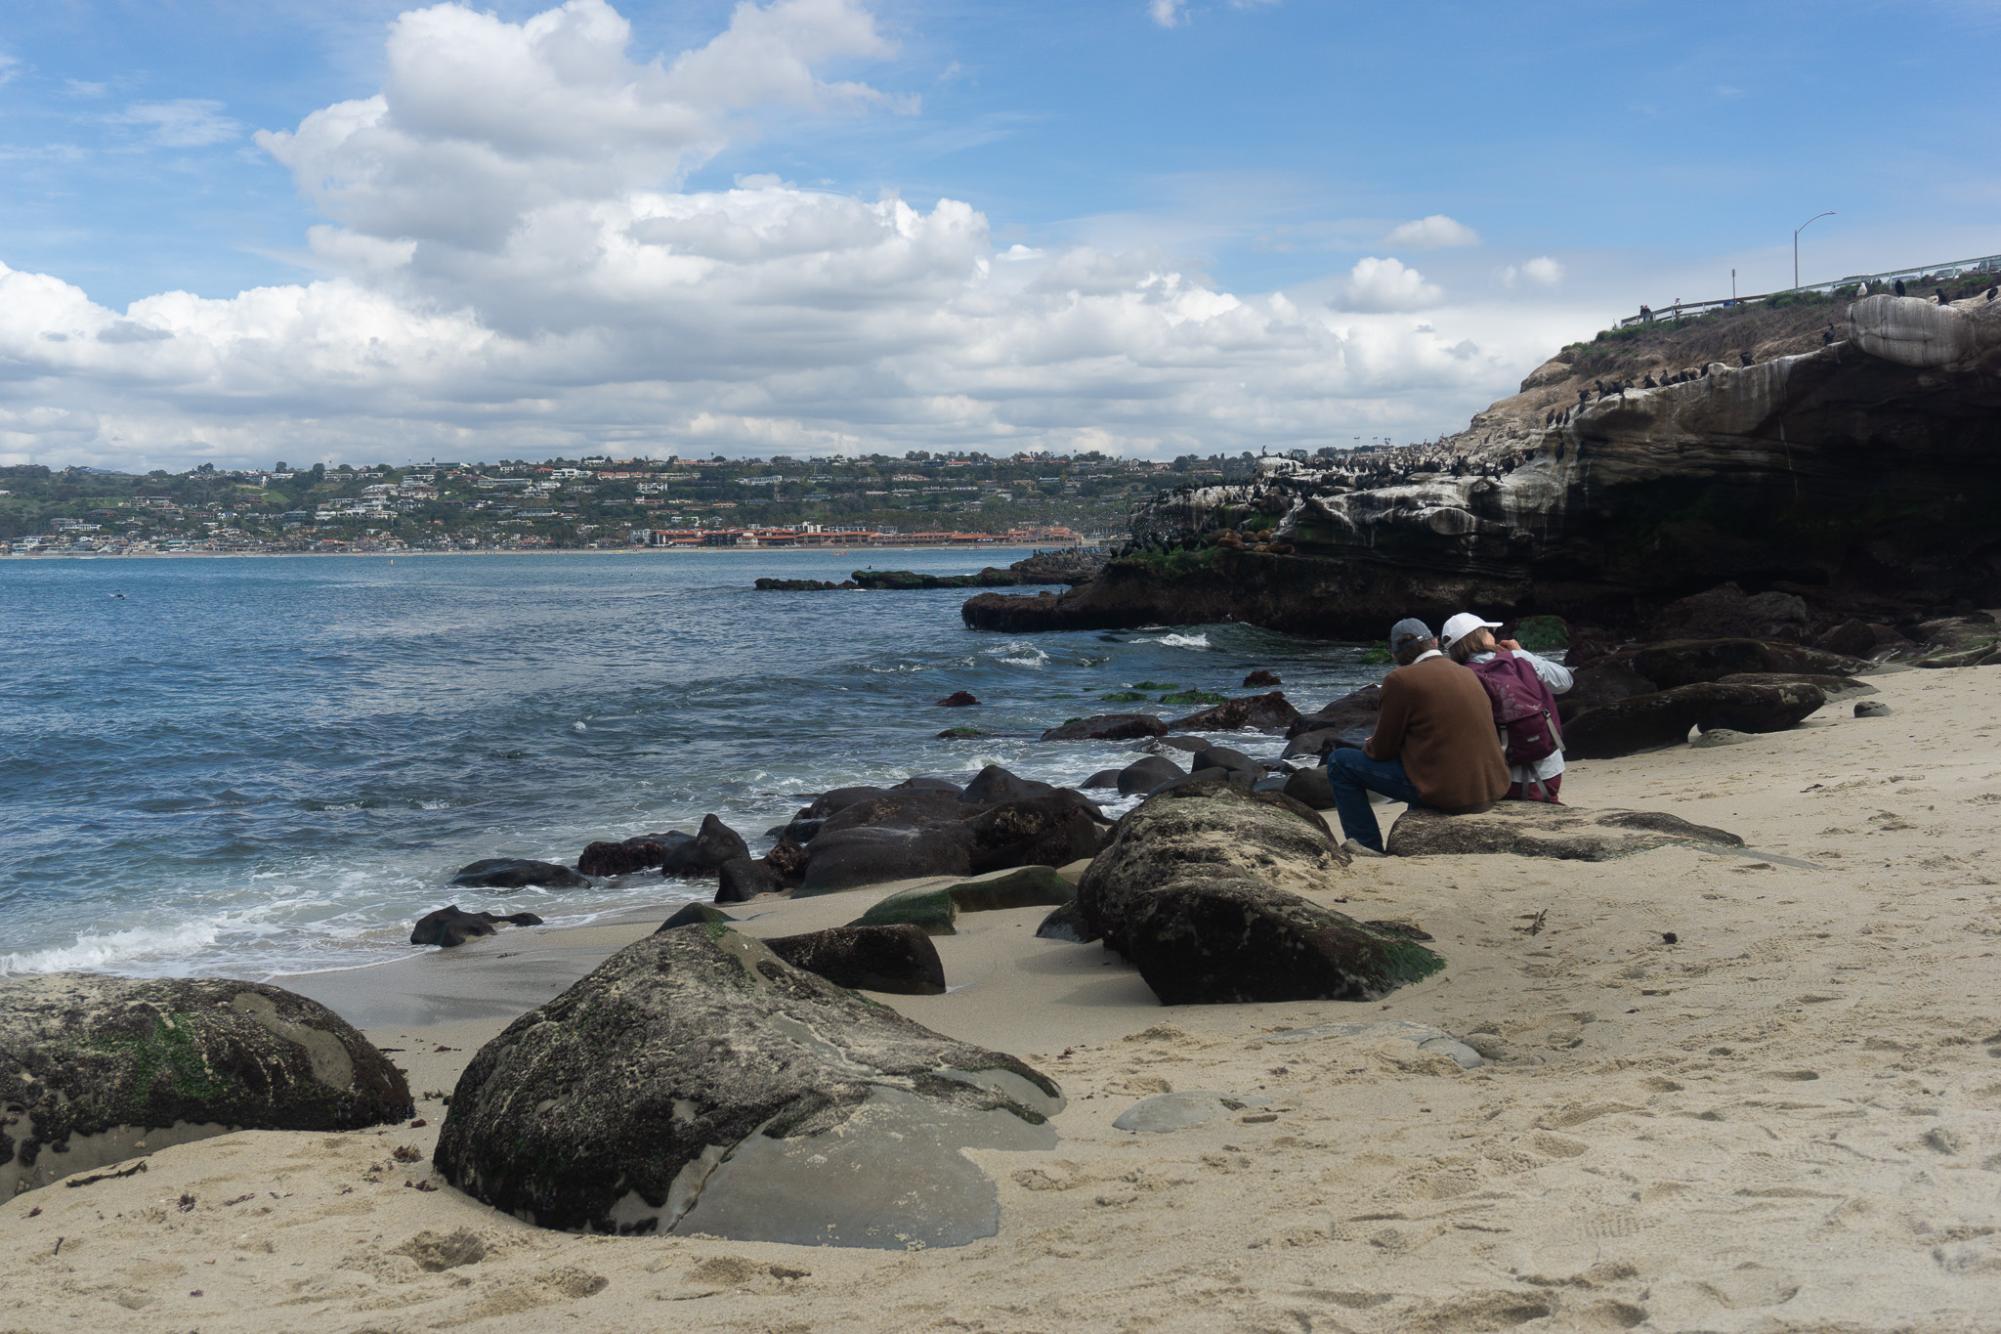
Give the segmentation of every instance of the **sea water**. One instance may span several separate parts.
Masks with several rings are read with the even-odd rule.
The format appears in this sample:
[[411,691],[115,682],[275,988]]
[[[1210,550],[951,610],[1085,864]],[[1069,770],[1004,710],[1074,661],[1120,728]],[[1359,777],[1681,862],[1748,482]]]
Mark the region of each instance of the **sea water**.
[[[1071,717],[1144,708],[1171,717],[1192,708],[1103,702],[1099,697],[1143,680],[1233,693],[1250,666],[1279,670],[1296,705],[1311,710],[1377,674],[1355,650],[1226,625],[1010,637],[966,630],[958,613],[966,591],[773,593],[752,591],[756,577],[837,579],[864,565],[956,574],[1020,558],[1024,551],[698,552],[508,556],[0,560],[0,974],[71,969],[248,977],[366,963],[407,953],[411,921],[437,906],[536,912],[553,925],[711,895],[713,887],[644,873],[580,890],[453,890],[446,884],[460,865],[489,856],[572,862],[588,841],[694,827],[714,811],[759,850],[809,796],[832,787],[930,774],[965,779],[989,762],[1060,784],[1138,757],[1132,743],[1039,743],[1039,732]],[[982,706],[947,710],[935,701],[963,689]],[[994,734],[974,741],[938,738],[954,725]],[[1240,738],[1255,753],[1277,754],[1276,738]]]

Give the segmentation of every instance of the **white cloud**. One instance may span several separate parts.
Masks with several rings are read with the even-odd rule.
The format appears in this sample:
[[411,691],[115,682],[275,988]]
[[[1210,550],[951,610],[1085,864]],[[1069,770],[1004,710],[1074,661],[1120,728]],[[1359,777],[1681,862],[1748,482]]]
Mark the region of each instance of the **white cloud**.
[[1544,287],[1553,287],[1561,283],[1565,275],[1564,267],[1556,259],[1546,256],[1540,256],[1528,260],[1519,265],[1509,265],[1501,271],[1502,284],[1510,289],[1524,283]]
[[4,85],[17,76],[20,66],[19,60],[4,51],[0,51],[0,85]]
[[1178,27],[1185,21],[1186,13],[1185,0],[1149,0],[1148,13],[1152,20],[1161,27],[1170,29]]
[[170,291],[112,310],[57,277],[0,267],[0,459],[141,466],[308,456],[345,460],[606,450],[650,452],[1067,447],[1172,453],[1335,442],[1351,422],[1426,433],[1485,404],[1542,351],[1549,332],[1521,310],[1432,309],[1428,328],[1394,312],[1440,304],[1442,292],[1393,258],[1356,264],[1337,314],[1322,291],[1232,292],[1141,252],[1059,245],[1031,236],[996,244],[987,217],[969,202],[866,199],[746,174],[732,189],[689,191],[684,177],[773,107],[792,115],[847,116],[895,101],[828,72],[890,51],[858,0],[788,0],[738,5],[725,32],[678,58],[635,56],[625,20],[599,0],[574,0],[517,24],[452,4],[406,14],[391,26],[381,90],[310,113],[293,131],[258,136],[327,219],[306,237],[321,278],[214,299]]
[[1419,270],[1406,266],[1396,258],[1364,257],[1353,266],[1339,303],[1342,308],[1359,311],[1407,311],[1437,304],[1443,297],[1442,289],[1425,281]]
[[210,99],[177,99],[168,101],[131,104],[122,112],[107,118],[111,123],[139,127],[153,145],[172,148],[198,148],[229,142],[241,137],[242,126],[222,113],[223,103]]
[[1391,246],[1413,249],[1428,249],[1475,246],[1481,242],[1475,230],[1444,214],[1434,214],[1397,225],[1385,238],[1385,243]]
[[102,82],[78,80],[73,78],[64,80],[64,91],[72,97],[85,98],[94,98],[104,96],[109,90],[109,84]]

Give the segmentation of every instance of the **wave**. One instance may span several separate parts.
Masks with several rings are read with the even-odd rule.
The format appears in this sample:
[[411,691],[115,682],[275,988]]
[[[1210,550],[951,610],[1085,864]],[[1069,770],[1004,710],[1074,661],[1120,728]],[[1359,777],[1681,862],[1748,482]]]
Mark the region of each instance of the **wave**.
[[1199,649],[1207,649],[1211,647],[1210,642],[1206,633],[1192,634],[1171,633],[1158,637],[1144,637],[1131,641],[1137,643],[1153,643],[1168,647]]
[[1039,669],[1050,661],[1050,655],[1040,647],[1026,641],[1017,640],[1004,643],[984,650],[984,655],[998,662]]
[[72,971],[110,971],[143,972],[149,962],[175,972],[191,953],[214,946],[225,933],[248,932],[262,935],[257,913],[231,914],[169,926],[145,926],[101,933],[81,932],[71,945],[0,954],[0,977]]

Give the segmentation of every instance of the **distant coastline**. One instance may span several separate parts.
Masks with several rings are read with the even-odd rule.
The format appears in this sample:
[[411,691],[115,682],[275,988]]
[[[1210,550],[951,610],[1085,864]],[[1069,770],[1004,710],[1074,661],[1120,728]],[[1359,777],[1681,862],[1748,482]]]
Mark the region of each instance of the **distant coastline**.
[[372,559],[527,556],[603,556],[770,555],[790,552],[921,553],[952,551],[973,553],[1086,548],[1105,544],[1081,540],[1068,542],[1010,543],[954,545],[859,546],[839,543],[774,546],[732,546],[698,547],[648,546],[502,549],[486,548],[458,551],[442,551],[419,549],[392,551],[326,551],[137,552],[121,553],[79,552],[0,552],[0,561],[30,562],[300,558],[367,558]]

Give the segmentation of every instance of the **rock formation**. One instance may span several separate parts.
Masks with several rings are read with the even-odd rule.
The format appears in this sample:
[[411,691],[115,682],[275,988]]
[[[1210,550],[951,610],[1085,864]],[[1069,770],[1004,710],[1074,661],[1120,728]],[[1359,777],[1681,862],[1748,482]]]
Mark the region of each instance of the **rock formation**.
[[213,979],[138,980],[85,974],[49,974],[0,983],[0,1198],[143,1152],[241,1129],[341,1131],[397,1121],[412,1114],[412,1098],[403,1074],[355,1029],[318,1003],[269,985]]
[[746,1240],[895,1248],[962,1244],[997,1231],[1000,1210],[993,1183],[959,1151],[966,1147],[1042,1147],[1054,1141],[1045,1119],[1062,1105],[1055,1084],[1015,1058],[940,1036],[891,1010],[783,961],[766,945],[716,924],[662,931],[626,948],[548,1003],[521,1017],[478,1052],[456,1085],[433,1160],[447,1180],[479,1200],[547,1228],[629,1234],[684,1231]]
[[[1575,367],[1559,359],[1529,377],[1522,394],[1491,407],[1465,433],[1436,445],[1352,454],[1323,467],[1303,466],[1250,483],[1165,494],[1136,515],[1132,541],[1093,582],[1061,595],[979,595],[964,605],[968,625],[1011,632],[1239,620],[1308,635],[1378,640],[1396,617],[1478,607],[1500,619],[1554,609],[1585,623],[1635,627],[1656,607],[1733,579],[1752,593],[1797,592],[1821,610],[1881,620],[1966,598],[1979,607],[2001,602],[2001,472],[1991,467],[1992,423],[2001,411],[2001,303],[1869,296],[1847,311],[1851,338],[1742,367],[1718,363],[1692,379],[1663,374],[1656,388],[1605,393],[1551,419],[1552,406],[1575,393]],[[1683,341],[1692,345],[1724,325],[1695,320]]]

